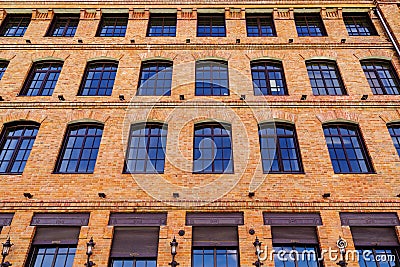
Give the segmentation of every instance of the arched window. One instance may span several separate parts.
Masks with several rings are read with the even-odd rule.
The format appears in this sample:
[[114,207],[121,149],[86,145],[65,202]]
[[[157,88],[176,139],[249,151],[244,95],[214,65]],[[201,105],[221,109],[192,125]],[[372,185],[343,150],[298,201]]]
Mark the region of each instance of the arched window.
[[143,124],[131,125],[130,136],[126,156],[124,172],[131,173],[164,173],[165,155],[167,132],[167,126],[159,123],[141,123]]
[[62,173],[92,173],[94,169],[101,140],[104,125],[92,123],[90,124],[74,124],[69,126],[66,133],[61,151],[58,160],[55,172]]
[[21,92],[20,95],[29,96],[50,96],[52,95],[60,74],[63,64],[62,62],[58,61],[48,61],[46,62],[38,62],[33,65],[30,71],[28,78],[25,83]]
[[287,91],[284,74],[282,63],[278,61],[258,61],[256,62],[252,62],[251,65],[252,78],[254,90],[254,95],[287,95]]
[[294,125],[285,123],[266,123],[259,126],[260,147],[264,173],[284,172],[285,173],[298,173],[303,171],[299,146],[298,144],[297,137]]
[[360,133],[358,126],[353,124],[341,124],[343,123],[333,124],[330,123],[323,126],[324,133],[330,156],[333,167],[335,173],[372,173],[373,169],[372,164],[363,139]]
[[140,78],[139,82],[138,95],[157,96],[167,95],[171,95],[172,70],[173,66],[172,62],[168,61],[147,61],[142,63]]
[[312,89],[314,95],[345,95],[346,93],[336,62],[332,61],[322,60],[306,60],[306,65]]
[[118,66],[118,63],[113,61],[97,61],[88,63],[85,72],[83,80],[81,84],[80,89],[79,95],[84,96],[110,96],[112,93],[113,87]]
[[229,95],[228,69],[228,63],[225,61],[202,60],[196,62],[196,84],[195,95],[200,96],[225,96]]
[[231,140],[231,129],[229,125],[217,123],[205,123],[203,124],[199,124],[195,126],[194,143],[194,160],[193,169],[194,173],[233,173],[233,156]]
[[400,123],[391,123],[387,125],[387,127],[388,129],[394,145],[396,149],[399,156],[400,156]]
[[31,151],[33,145],[36,138],[37,133],[39,129],[39,124],[31,122],[19,122],[17,123],[10,123],[5,125],[2,133],[0,145],[0,173],[21,174],[23,171]]
[[380,95],[398,95],[400,86],[399,79],[390,61],[380,60],[362,60],[361,62],[362,68],[367,79],[373,94]]

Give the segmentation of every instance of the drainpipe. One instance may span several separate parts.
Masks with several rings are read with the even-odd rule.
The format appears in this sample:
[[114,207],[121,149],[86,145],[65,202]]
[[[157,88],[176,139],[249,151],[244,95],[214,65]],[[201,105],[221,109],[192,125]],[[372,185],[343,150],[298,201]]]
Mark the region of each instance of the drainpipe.
[[396,42],[388,27],[388,26],[384,20],[380,11],[378,7],[377,9],[376,7],[375,12],[383,26],[385,30],[385,31],[394,47],[398,55],[399,57],[400,55],[400,51],[399,47]]

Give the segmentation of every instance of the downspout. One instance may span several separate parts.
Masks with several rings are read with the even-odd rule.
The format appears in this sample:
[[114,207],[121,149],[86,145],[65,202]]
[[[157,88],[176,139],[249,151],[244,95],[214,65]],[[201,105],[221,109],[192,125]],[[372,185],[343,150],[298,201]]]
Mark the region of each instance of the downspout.
[[385,31],[394,47],[399,57],[400,57],[400,50],[396,42],[387,25],[383,18],[381,13],[378,7],[377,9],[376,7],[375,11],[377,15],[385,30]]

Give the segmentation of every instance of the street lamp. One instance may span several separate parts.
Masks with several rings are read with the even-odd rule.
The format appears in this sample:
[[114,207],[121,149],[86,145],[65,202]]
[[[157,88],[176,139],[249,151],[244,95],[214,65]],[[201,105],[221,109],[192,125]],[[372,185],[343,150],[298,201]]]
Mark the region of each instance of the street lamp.
[[96,243],[93,241],[93,237],[92,236],[89,242],[87,242],[87,249],[86,253],[87,257],[87,262],[85,264],[86,267],[91,267],[95,265],[96,264],[91,261],[90,262],[90,258],[93,253],[93,249]]
[[261,262],[259,257],[261,253],[261,248],[262,242],[260,242],[258,238],[257,236],[254,243],[253,241],[253,244],[255,248],[256,252],[254,253],[257,255],[257,259],[253,264],[254,266],[259,267],[263,265],[263,263]]
[[348,263],[346,261],[346,257],[345,259],[346,252],[347,242],[346,240],[341,238],[341,236],[339,236],[339,238],[336,243],[336,244],[339,249],[341,256],[341,260],[339,260],[339,262],[335,263],[341,267],[346,267]]
[[9,251],[10,249],[13,245],[10,240],[10,237],[8,237],[5,243],[2,243],[3,246],[2,251],[2,256],[1,267],[8,267],[12,265],[11,263],[7,261],[5,263],[5,257],[9,255]]
[[172,266],[170,267],[175,267],[179,265],[179,264],[180,263],[176,262],[175,257],[177,253],[177,252],[176,248],[177,250],[178,242],[176,240],[175,235],[172,241],[173,242],[170,242],[171,249],[172,261],[168,264]]

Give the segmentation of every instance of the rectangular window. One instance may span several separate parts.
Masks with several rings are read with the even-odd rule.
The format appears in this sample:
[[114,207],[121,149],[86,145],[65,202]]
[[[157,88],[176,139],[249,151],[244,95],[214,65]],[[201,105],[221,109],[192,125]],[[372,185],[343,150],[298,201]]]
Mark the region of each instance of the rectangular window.
[[23,37],[28,27],[31,20],[32,15],[30,14],[24,14],[20,15],[16,14],[8,14],[2,24],[0,31],[0,36],[7,37]]
[[167,15],[159,14],[151,14],[150,16],[148,30],[146,35],[150,37],[155,36],[161,37],[159,36],[168,36],[175,37],[176,35],[176,28],[177,18],[176,14]]
[[271,37],[276,36],[276,33],[273,20],[272,15],[246,15],[246,22],[247,36],[250,37]]
[[308,36],[314,36],[312,37],[321,36],[327,36],[326,31],[322,20],[319,14],[314,14],[308,13],[310,14],[296,14],[295,17],[295,21],[297,32],[299,37]]
[[123,14],[119,15],[115,14],[103,14],[101,20],[100,25],[97,36],[104,37],[125,37],[128,21],[128,15]]
[[347,30],[349,35],[352,36],[366,36],[377,35],[376,29],[375,28],[368,14],[366,13],[343,13],[343,19]]
[[199,13],[197,19],[197,36],[200,37],[225,37],[226,35],[225,22],[225,18],[224,14],[203,14]]
[[55,15],[51,26],[49,32],[48,30],[47,36],[58,37],[74,37],[76,32],[79,21],[79,14],[70,14],[72,15],[65,14],[61,14],[59,15]]
[[237,226],[193,226],[192,241],[192,267],[239,267],[239,247]]
[[60,266],[67,267],[72,267],[76,251],[80,231],[80,227],[76,226],[37,226],[34,238],[32,244],[26,267],[56,267]]

